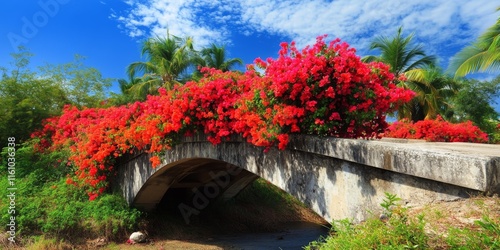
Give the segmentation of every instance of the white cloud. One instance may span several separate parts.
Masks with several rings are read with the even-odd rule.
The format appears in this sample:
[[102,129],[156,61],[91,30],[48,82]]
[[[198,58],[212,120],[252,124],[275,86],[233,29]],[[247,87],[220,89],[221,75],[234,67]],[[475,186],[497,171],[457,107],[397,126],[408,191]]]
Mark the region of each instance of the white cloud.
[[463,46],[473,40],[496,21],[498,15],[495,11],[499,4],[489,0],[421,0],[417,1],[383,0],[360,1],[340,0],[312,0],[308,1],[296,0],[236,0],[232,1],[214,0],[188,0],[184,1],[152,0],[147,1],[127,0],[126,3],[130,5],[130,11],[124,15],[118,15],[117,20],[123,23],[131,36],[165,35],[167,28],[173,34],[181,36],[192,36],[197,44],[201,47],[213,42],[230,43],[231,34],[236,33],[250,36],[254,33],[265,32],[282,35],[294,40],[301,46],[314,41],[316,35],[329,34],[330,38],[338,37],[365,52],[369,42],[379,35],[393,36],[399,26],[403,26],[405,33],[414,32],[417,39],[430,47],[429,51],[437,52],[443,46]]
[[[205,46],[212,42],[222,42],[229,34],[227,23],[231,17],[226,14],[232,11],[229,4],[223,4],[215,1],[213,2],[208,0],[200,1],[189,0],[185,1],[152,0],[145,3],[142,1],[129,0],[125,2],[132,8],[128,13],[119,17],[116,19],[124,24],[130,36],[134,37],[139,36],[165,36],[169,32],[178,36],[191,36],[199,47]],[[209,24],[207,20],[211,21]]]

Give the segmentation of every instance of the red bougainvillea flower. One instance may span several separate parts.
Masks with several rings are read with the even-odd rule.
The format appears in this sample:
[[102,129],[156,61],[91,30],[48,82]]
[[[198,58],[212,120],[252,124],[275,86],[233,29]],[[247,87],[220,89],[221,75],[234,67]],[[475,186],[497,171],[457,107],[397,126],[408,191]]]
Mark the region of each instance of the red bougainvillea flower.
[[428,141],[439,142],[468,142],[483,143],[488,142],[488,135],[475,126],[470,121],[454,124],[445,121],[442,117],[438,116],[435,120],[424,120],[413,123],[406,120],[395,122],[388,128],[388,130],[384,136],[397,138],[420,139],[424,139]]
[[[294,43],[282,43],[278,59],[255,60],[255,65],[249,65],[246,73],[228,72],[206,68],[201,70],[204,75],[198,82],[189,82],[171,90],[159,89],[159,96],[148,96],[145,101],[117,107],[101,108],[84,108],[80,110],[71,106],[64,107],[62,115],[45,120],[43,129],[31,135],[38,141],[37,150],[65,150],[69,153],[68,166],[75,168],[75,174],[66,182],[86,189],[91,201],[107,188],[107,177],[114,171],[115,159],[125,154],[141,151],[152,154],[151,165],[155,167],[162,163],[158,153],[169,148],[181,137],[201,133],[206,134],[209,141],[218,144],[236,133],[254,145],[265,147],[266,152],[272,145],[285,150],[291,133],[302,133],[351,138],[367,138],[380,137],[388,125],[385,121],[386,113],[396,110],[400,104],[407,102],[415,95],[412,91],[397,87],[397,81],[387,65],[380,63],[364,64],[350,46],[337,39],[329,43],[325,43],[326,36],[320,36],[314,45],[298,50]],[[256,66],[264,70],[264,75],[258,72]]]

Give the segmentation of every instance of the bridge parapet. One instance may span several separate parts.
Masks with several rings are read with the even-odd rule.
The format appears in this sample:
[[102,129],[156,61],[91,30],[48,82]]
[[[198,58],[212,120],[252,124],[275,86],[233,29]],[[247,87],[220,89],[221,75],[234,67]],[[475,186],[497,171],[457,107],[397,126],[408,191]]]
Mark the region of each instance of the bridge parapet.
[[396,194],[409,206],[417,206],[441,200],[452,200],[480,193],[499,193],[500,145],[460,143],[432,143],[414,140],[389,139],[377,140],[362,140],[296,135],[290,137],[290,142],[285,150],[272,149],[265,153],[263,148],[253,146],[238,137],[214,146],[202,135],[184,138],[181,143],[166,151],[162,157],[162,165],[152,170],[147,155],[140,155],[119,166],[117,183],[129,203],[141,207],[151,209],[159,204],[168,190],[184,189],[193,197],[178,203],[179,209],[192,215],[200,212],[210,200],[216,196],[227,199],[235,195],[259,176],[293,195],[328,221],[335,219],[351,218],[357,221],[363,220],[369,215],[369,211],[378,211],[385,192]]
[[323,138],[319,140],[313,136],[305,136],[299,135],[291,138],[290,147],[297,150],[318,154],[400,173],[442,182],[489,193],[500,193],[500,145],[491,144],[463,143],[427,142],[423,140],[414,140],[387,138],[380,140],[363,140],[355,139]]

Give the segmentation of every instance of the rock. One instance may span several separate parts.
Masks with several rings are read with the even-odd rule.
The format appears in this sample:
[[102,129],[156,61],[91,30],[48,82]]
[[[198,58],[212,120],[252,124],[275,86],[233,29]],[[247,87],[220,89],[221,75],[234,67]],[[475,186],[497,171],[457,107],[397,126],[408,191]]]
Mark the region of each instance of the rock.
[[146,235],[144,233],[140,232],[135,232],[133,233],[132,233],[127,241],[128,244],[142,243],[146,242]]

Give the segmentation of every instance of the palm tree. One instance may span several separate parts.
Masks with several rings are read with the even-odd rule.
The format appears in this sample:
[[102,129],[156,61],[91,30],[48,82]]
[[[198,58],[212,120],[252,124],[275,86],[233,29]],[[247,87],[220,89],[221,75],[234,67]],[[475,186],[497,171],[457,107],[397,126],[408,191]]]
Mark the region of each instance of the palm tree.
[[215,44],[211,44],[211,46],[207,48],[202,49],[196,59],[195,59],[197,67],[197,70],[194,75],[194,78],[201,78],[200,68],[205,67],[213,68],[218,69],[224,72],[229,71],[237,65],[243,65],[243,61],[239,58],[234,58],[226,59],[226,51],[224,46],[219,47]]
[[127,80],[125,79],[118,79],[117,81],[120,89],[120,93],[116,93],[112,92],[110,93],[110,97],[108,100],[110,105],[113,106],[118,106],[123,105],[137,101],[143,101],[147,94],[137,95],[137,93],[131,93],[130,89],[135,85],[139,84],[141,80],[142,79],[136,78],[135,78]]
[[424,67],[434,65],[436,60],[435,56],[427,56],[421,45],[412,46],[413,33],[406,37],[402,37],[402,26],[398,30],[396,37],[392,38],[381,36],[375,39],[370,45],[370,49],[377,49],[381,51],[381,56],[367,56],[362,59],[365,62],[380,61],[386,63],[390,66],[390,71],[398,78],[401,74],[405,74],[411,72],[415,72],[412,74],[418,74],[417,72],[422,70]]
[[[449,72],[454,72],[455,77],[462,77],[470,73],[490,71],[496,71],[500,70],[500,18],[498,18],[496,23],[485,31],[486,32],[479,36],[475,42],[469,46],[464,48],[453,57],[449,67]],[[499,11],[500,7],[496,9]]]
[[[433,67],[436,60],[435,56],[426,55],[422,45],[412,45],[413,33],[406,37],[402,37],[402,27],[400,27],[395,37],[391,38],[383,36],[377,38],[370,44],[370,49],[377,49],[381,52],[380,56],[369,55],[361,59],[365,62],[369,62],[378,61],[386,63],[390,66],[390,71],[398,78],[404,74],[408,80],[400,82],[400,86],[414,90],[417,94],[417,99],[420,97],[419,101],[416,100],[401,106],[398,111],[398,119],[409,118],[414,121],[422,119],[427,116],[432,116],[433,110],[437,110],[437,107],[425,107],[421,105],[434,105],[434,102],[425,100],[430,100],[429,94],[424,91],[425,88],[432,89],[428,84],[432,84],[432,81],[423,81],[426,77],[426,70]],[[423,115],[428,112],[431,113]]]
[[134,79],[138,73],[142,73],[139,83],[133,85],[129,90],[137,96],[142,96],[145,94],[156,94],[159,87],[163,87],[167,89],[172,89],[175,84],[180,84],[181,74],[185,72],[193,63],[194,51],[192,38],[188,37],[184,39],[167,33],[167,37],[163,38],[159,37],[147,39],[144,43],[142,49],[141,54],[147,58],[147,62],[134,62],[127,67],[127,72],[130,79]]
[[417,93],[416,97],[410,102],[406,109],[401,110],[401,113],[398,113],[398,118],[410,117],[412,121],[416,121],[426,119],[435,119],[440,114],[447,114],[452,107],[449,101],[458,91],[458,83],[449,76],[445,75],[440,68],[433,66],[429,66],[420,71],[413,71],[406,74],[406,75],[411,81],[406,82],[407,87]]
[[231,70],[234,66],[239,65],[243,65],[243,61],[238,58],[234,58],[226,59],[226,51],[224,46],[219,47],[213,43],[210,47],[201,50],[201,54],[205,63],[203,66],[213,68],[219,69],[225,72]]

